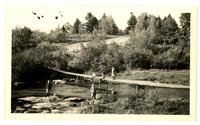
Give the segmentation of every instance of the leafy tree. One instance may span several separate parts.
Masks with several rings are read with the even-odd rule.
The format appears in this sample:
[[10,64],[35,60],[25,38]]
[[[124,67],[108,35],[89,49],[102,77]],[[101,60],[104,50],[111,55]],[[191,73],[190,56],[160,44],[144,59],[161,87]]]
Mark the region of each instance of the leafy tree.
[[105,33],[106,33],[106,24],[107,16],[105,12],[103,15],[99,20],[99,28],[100,32]]
[[87,33],[87,28],[85,24],[84,23],[80,23],[79,28],[79,33],[83,34],[86,33]]
[[135,30],[135,26],[137,22],[137,20],[134,14],[131,12],[131,14],[130,12],[131,16],[127,23],[128,25],[129,26],[125,29],[133,31]]
[[65,51],[64,46],[62,49],[62,46],[53,46],[48,42],[42,41],[41,43],[37,45],[37,47],[30,49],[32,50],[25,54],[22,53],[12,56],[12,81],[26,81],[30,82],[31,81],[40,80],[44,79],[48,77],[49,79],[49,76],[47,76],[47,69],[45,68],[50,67],[64,69],[68,69],[69,67],[68,63],[71,58],[71,56]]
[[17,52],[21,51],[28,48],[28,47],[32,47],[37,45],[31,41],[31,37],[33,32],[32,32],[30,28],[26,27],[23,28],[17,28],[13,30],[12,31],[12,50],[14,53]]
[[66,30],[64,33],[62,30],[61,31],[59,27],[54,30],[51,30],[49,34],[48,35],[48,42],[53,43],[59,43],[70,42],[73,40],[69,39],[69,33],[70,33],[74,32],[72,30],[72,26],[68,23],[67,22],[64,26]]
[[138,15],[137,22],[137,23],[135,27],[135,32],[142,32],[142,31],[147,29],[149,25],[149,18],[147,14],[148,13],[142,13],[139,17]]
[[86,24],[87,30],[88,32],[92,33],[94,29],[98,29],[98,22],[97,18],[93,16],[91,12],[89,12],[85,18],[87,20]]
[[148,31],[141,31],[143,32],[132,33],[131,36],[130,43],[134,45],[133,46],[140,48],[149,49],[150,51],[153,47],[154,49],[154,42],[156,38],[156,34]]
[[81,21],[77,18],[74,24],[74,33],[79,33],[79,26],[81,23]]
[[135,68],[142,68],[149,69],[151,65],[152,56],[153,56],[152,52],[149,50],[144,48],[138,47],[131,43],[129,43],[124,46],[123,56],[124,62],[128,68],[134,69]]
[[105,52],[107,48],[106,44],[102,41],[98,40],[95,40],[90,42],[85,46],[82,45],[80,52],[80,56],[79,54],[73,61],[75,66],[73,66],[79,69],[83,69],[84,71],[93,70],[98,70],[98,65],[100,61],[100,55],[104,52]]
[[100,58],[100,62],[98,68],[99,68],[98,70],[102,72],[108,73],[110,72],[110,68],[113,66],[115,67],[116,71],[120,71],[124,70],[124,65],[123,56],[121,51],[121,47],[116,43],[112,43],[106,46],[108,47],[107,50],[103,53],[101,54]]
[[56,42],[59,43],[71,42],[71,40],[69,38],[68,40],[69,34],[65,32],[61,32],[59,33],[58,33],[56,38]]
[[33,31],[32,36],[31,34],[31,39],[32,43],[36,44],[37,45],[41,43],[42,42],[46,42],[47,40],[47,33],[38,31]]
[[180,46],[172,45],[174,46],[172,46],[166,51],[158,55],[154,56],[154,60],[152,65],[154,65],[151,67],[157,68],[170,69],[179,68],[179,64],[178,57],[181,52]]
[[57,39],[58,34],[61,32],[59,27],[54,30],[51,30],[49,34],[48,35],[48,41],[51,43],[58,42]]
[[105,12],[104,14],[100,20],[99,23],[99,30],[103,33],[114,35],[116,35],[118,32],[118,28],[115,23],[114,18],[113,20],[112,16],[106,16]]
[[72,34],[74,30],[73,26],[68,22],[66,23],[62,26],[62,31],[68,33],[68,34]]
[[64,50],[66,49],[61,47],[63,46],[52,46],[51,43],[47,42],[42,42],[44,43],[39,44],[35,49],[32,54],[32,57],[35,63],[40,64],[41,64],[45,67],[48,67],[61,68],[65,61],[66,65],[69,59],[70,59],[70,55]]
[[155,33],[157,32],[157,24],[156,26],[157,21],[156,17],[152,15],[150,15],[149,18],[149,25],[147,29],[148,32]]

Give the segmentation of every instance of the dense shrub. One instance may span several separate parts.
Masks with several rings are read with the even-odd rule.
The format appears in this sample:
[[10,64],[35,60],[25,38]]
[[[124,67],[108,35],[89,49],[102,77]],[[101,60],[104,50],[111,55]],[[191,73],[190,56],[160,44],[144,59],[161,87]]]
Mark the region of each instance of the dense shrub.
[[118,71],[116,72],[124,70],[124,64],[123,55],[121,51],[121,47],[118,44],[114,43],[110,43],[112,44],[108,45],[107,44],[108,48],[105,52],[106,53],[102,53],[100,57],[100,62],[99,67],[98,65],[100,71],[102,72],[109,73],[111,69],[112,66],[114,66],[116,71]]
[[152,52],[150,50],[138,48],[130,45],[127,45],[126,47],[125,45],[125,49],[123,55],[124,61],[125,63],[128,67],[129,68],[133,69],[138,68],[142,68],[149,69],[151,65],[152,61],[152,56],[153,58]]
[[30,47],[36,46],[35,45],[34,41],[31,41],[31,37],[32,33],[31,29],[27,27],[22,28],[18,28],[18,27],[12,30],[12,53],[16,53],[24,50]]
[[12,83],[14,83],[15,81],[32,82],[30,81],[40,80],[44,79],[47,74],[45,67],[41,64],[43,63],[36,63],[31,56],[31,53],[27,54],[27,56],[24,56],[24,54],[20,54],[13,56],[12,61]]
[[109,45],[105,44],[105,41],[102,41],[98,39],[95,39],[95,40],[87,44],[87,46],[83,46],[83,44],[80,51],[80,54],[76,57],[75,57],[73,61],[72,60],[73,65],[79,69],[83,69],[84,71],[88,71],[90,70],[98,72],[103,72],[107,73],[110,72],[112,66],[114,66],[118,71],[124,69],[123,64],[124,64],[120,46],[115,43],[113,43]]
[[12,53],[15,54],[19,52],[21,52],[25,50],[30,48],[35,47],[43,41],[47,41],[47,34],[44,32],[36,31],[32,31],[30,28],[26,27],[20,28],[16,27],[16,28],[12,30]]
[[48,33],[48,41],[52,43],[67,43],[72,42],[72,41],[69,34],[67,32],[63,32],[63,31],[57,28],[57,29],[51,31],[49,35]]
[[99,58],[102,53],[106,51],[107,47],[105,43],[104,42],[97,39],[93,41],[91,41],[91,42],[87,44],[87,46],[82,45],[81,47],[80,54],[74,58],[75,59],[71,62],[74,67],[77,67],[79,69],[84,69],[82,70],[87,71],[91,69],[93,70],[97,70],[97,64],[99,63],[100,59],[101,58]]
[[27,81],[38,80],[46,77],[47,76],[48,76],[47,72],[47,68],[49,67],[53,68],[57,68],[66,70],[69,69],[68,63],[71,58],[71,57],[63,48],[55,46],[48,42],[41,42],[37,47],[33,48],[27,52],[28,51],[23,51],[23,52],[13,56],[12,61],[12,81]]
[[57,68],[66,67],[68,66],[68,62],[71,58],[70,54],[68,54],[68,52],[63,48],[61,47],[63,46],[56,46],[55,44],[47,42],[42,42],[44,43],[39,44],[34,50],[32,53],[32,57],[35,63],[42,63],[44,67],[50,67]]
[[125,47],[124,53],[124,57],[126,64],[130,66],[132,68],[145,68],[149,67],[153,68],[170,69],[180,69],[189,68],[190,62],[190,51],[189,47],[190,39],[189,40],[190,32],[190,15],[189,13],[185,13],[181,14],[180,21],[181,25],[179,28],[175,20],[169,15],[162,20],[158,17],[154,17],[154,16],[143,13],[138,17],[137,22],[135,29],[135,30],[130,33],[130,41]]

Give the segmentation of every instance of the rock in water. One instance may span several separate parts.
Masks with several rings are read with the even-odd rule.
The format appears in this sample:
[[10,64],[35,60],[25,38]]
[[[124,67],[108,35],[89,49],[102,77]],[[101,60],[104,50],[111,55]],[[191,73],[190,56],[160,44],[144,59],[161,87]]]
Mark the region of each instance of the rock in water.
[[102,95],[100,94],[96,94],[96,99],[98,99],[102,98]]
[[64,100],[74,102],[79,102],[84,101],[84,99],[77,97],[71,97],[67,99]]
[[51,108],[51,104],[50,103],[42,102],[41,103],[37,103],[32,106],[32,108],[38,109],[47,108]]
[[117,94],[117,92],[113,90],[112,89],[111,94]]
[[25,109],[18,106],[17,105],[16,111],[19,112],[24,112],[25,110]]
[[60,111],[56,109],[55,109],[50,112],[52,113],[60,113]]
[[50,113],[50,111],[49,110],[45,110],[40,113]]
[[29,104],[25,104],[24,106],[25,108],[29,108],[33,105]]

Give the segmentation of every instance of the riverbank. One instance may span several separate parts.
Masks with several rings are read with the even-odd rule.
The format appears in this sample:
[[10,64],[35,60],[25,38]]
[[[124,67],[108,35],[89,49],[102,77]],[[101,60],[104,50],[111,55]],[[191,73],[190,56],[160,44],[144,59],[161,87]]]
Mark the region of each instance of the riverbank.
[[[102,84],[100,89],[98,84],[94,84],[97,91],[96,99],[91,100],[89,88],[90,88],[90,83],[86,84],[81,83],[59,84],[52,86],[51,96],[47,97],[43,95],[45,95],[45,89],[29,89],[13,91],[12,102],[11,106],[12,108],[12,113],[48,113],[71,114],[178,114],[185,115],[189,114],[189,90],[185,89],[172,89],[160,88],[146,87],[145,92],[141,89],[138,94],[136,92],[135,85],[123,84],[116,84],[112,85]],[[111,89],[116,93],[112,93]]]

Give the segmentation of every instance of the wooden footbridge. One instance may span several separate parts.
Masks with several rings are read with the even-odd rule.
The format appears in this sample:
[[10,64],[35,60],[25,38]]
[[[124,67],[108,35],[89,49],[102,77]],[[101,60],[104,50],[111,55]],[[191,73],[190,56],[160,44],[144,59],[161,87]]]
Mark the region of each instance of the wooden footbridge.
[[[113,80],[112,78],[106,77],[105,77],[104,81],[105,79],[105,81],[113,83],[113,84],[116,83],[132,84],[138,86],[149,86],[161,88],[167,88],[182,89],[190,89],[190,86],[181,85],[171,84],[167,84],[156,82],[149,81],[135,80],[131,80],[119,79]],[[93,77],[92,75],[82,74],[70,72],[64,71],[59,69],[49,68],[52,70],[63,74],[75,76],[78,78],[79,77],[81,77],[85,79],[86,78],[96,79],[99,80],[103,78],[101,77],[97,77],[99,76]]]

